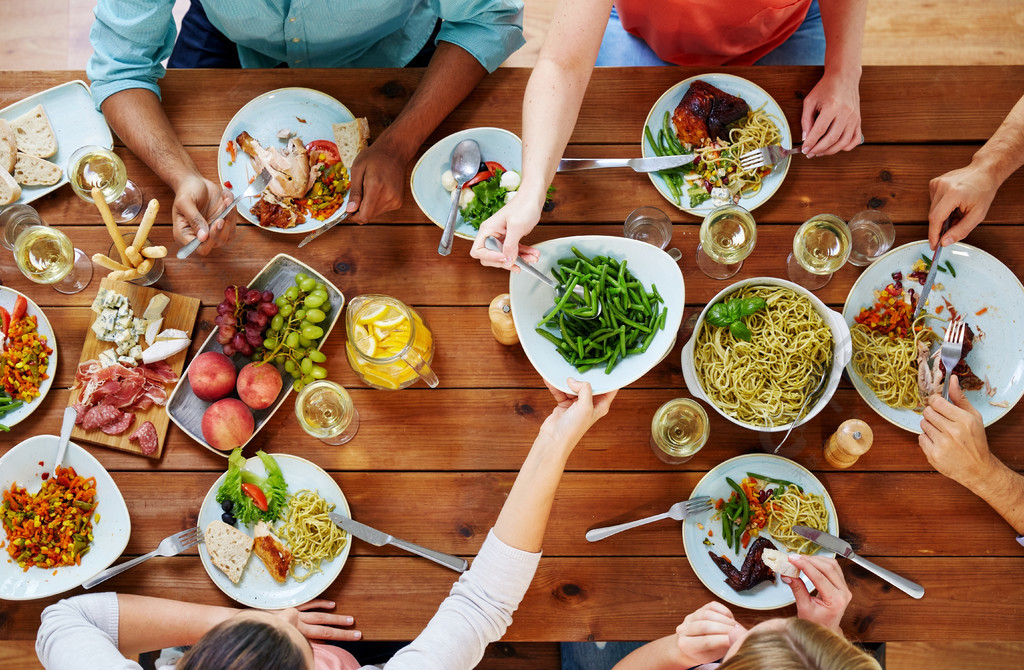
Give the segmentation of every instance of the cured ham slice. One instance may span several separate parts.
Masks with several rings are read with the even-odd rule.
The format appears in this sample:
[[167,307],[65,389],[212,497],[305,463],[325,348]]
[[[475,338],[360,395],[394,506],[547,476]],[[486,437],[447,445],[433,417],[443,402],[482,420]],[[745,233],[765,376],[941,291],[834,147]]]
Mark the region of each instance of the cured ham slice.
[[711,141],[720,139],[725,133],[727,126],[745,116],[750,108],[743,99],[725,92],[701,80],[692,83],[673,113],[672,120],[680,142],[694,146],[701,146]]
[[169,365],[162,361],[130,368],[117,364],[102,368],[97,360],[90,360],[82,363],[76,372],[76,379],[74,387],[82,389],[78,399],[78,404],[86,408],[103,405],[131,412],[147,408],[153,404],[164,405],[167,397],[165,384],[177,381],[177,376]]

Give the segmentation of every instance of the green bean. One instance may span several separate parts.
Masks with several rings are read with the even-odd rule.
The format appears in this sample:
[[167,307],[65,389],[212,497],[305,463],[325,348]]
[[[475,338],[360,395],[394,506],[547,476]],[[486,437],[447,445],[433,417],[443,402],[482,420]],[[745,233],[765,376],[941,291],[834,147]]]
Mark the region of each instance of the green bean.
[[738,493],[742,507],[742,512],[738,526],[738,533],[741,535],[749,520],[750,512],[749,503],[746,494],[743,490],[735,481],[728,477],[726,477],[726,481],[732,489]]
[[656,155],[662,155],[659,151],[659,149],[651,130],[649,126],[645,126],[644,130],[644,134],[646,139],[652,150]]
[[779,485],[784,487],[795,486],[803,494],[803,488],[799,485],[793,482],[786,480],[770,477],[755,473],[747,472],[748,477]]
[[732,540],[731,523],[726,514],[723,513],[721,516],[722,524],[722,533],[727,545],[731,549],[732,547]]

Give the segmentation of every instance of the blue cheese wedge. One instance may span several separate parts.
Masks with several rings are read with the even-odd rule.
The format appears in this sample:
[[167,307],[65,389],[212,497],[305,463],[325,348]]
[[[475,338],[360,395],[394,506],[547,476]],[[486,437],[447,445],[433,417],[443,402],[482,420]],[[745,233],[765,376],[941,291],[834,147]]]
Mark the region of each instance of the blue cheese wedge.
[[117,363],[117,356],[113,349],[109,349],[101,352],[98,358],[101,367],[108,367]]

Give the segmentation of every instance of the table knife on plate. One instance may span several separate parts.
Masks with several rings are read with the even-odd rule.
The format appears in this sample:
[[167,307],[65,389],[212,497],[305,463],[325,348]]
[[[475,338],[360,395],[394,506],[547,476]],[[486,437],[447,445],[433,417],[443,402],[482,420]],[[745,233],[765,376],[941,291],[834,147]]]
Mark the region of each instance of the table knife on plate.
[[557,172],[616,167],[629,167],[638,172],[653,172],[680,167],[693,162],[695,157],[693,154],[685,155],[666,156],[639,158],[589,159],[562,158],[558,165]]
[[358,538],[375,546],[392,545],[440,564],[458,572],[463,572],[468,568],[468,563],[465,559],[428,549],[410,542],[399,539],[340,514],[331,511],[328,516],[336,525]]
[[800,525],[793,525],[793,532],[827,550],[843,556],[873,573],[916,599],[922,598],[924,594],[924,588],[920,585],[879,566],[855,553],[848,542],[826,532]]
[[917,305],[913,313],[912,321],[917,319],[924,307],[933,285],[939,268],[939,262],[940,254],[943,248],[941,244],[941,238],[947,233],[951,226],[962,218],[962,214],[959,208],[952,211],[942,225],[939,236],[939,241],[934,252],[929,270],[924,284],[921,290]]
[[298,247],[301,248],[321,235],[329,230],[334,226],[344,220],[349,216],[350,212],[346,211],[338,218],[324,225],[308,235],[299,243]]

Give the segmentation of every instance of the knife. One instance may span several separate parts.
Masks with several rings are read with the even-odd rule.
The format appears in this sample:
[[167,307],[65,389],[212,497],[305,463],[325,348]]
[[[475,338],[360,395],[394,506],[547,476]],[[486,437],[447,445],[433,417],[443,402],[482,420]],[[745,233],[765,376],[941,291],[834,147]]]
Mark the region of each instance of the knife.
[[794,533],[811,541],[823,548],[841,555],[873,573],[916,599],[922,598],[924,594],[924,588],[918,584],[900,576],[865,559],[854,552],[850,544],[840,538],[823,531],[800,525],[794,525],[792,529]]
[[916,308],[913,313],[912,322],[916,320],[925,305],[931,289],[934,283],[939,266],[939,259],[942,248],[941,238],[948,232],[949,228],[962,218],[962,214],[959,208],[955,208],[949,215],[942,225],[939,236],[939,241],[934,252],[929,271],[919,297]]
[[565,158],[561,159],[558,165],[557,172],[602,168],[621,167],[629,167],[638,172],[652,172],[679,167],[691,163],[695,158],[694,154],[626,159],[622,158],[608,159],[581,159]]
[[351,212],[346,211],[338,218],[328,223],[311,233],[299,243],[298,247],[301,248],[321,235],[329,230],[337,224],[346,219]]
[[465,559],[435,551],[394,537],[338,513],[331,512],[328,517],[342,529],[356,537],[375,546],[392,545],[440,564],[461,573],[467,570],[468,563]]

